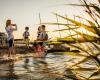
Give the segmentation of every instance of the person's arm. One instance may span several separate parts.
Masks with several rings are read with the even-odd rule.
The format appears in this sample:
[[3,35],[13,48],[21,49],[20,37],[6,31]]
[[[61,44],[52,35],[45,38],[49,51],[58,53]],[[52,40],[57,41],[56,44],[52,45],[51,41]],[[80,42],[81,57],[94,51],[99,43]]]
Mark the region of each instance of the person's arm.
[[23,37],[25,37],[25,31],[23,34]]
[[28,36],[30,36],[30,33],[28,31]]
[[43,33],[42,33],[38,36],[37,40],[42,41],[43,41]]
[[16,27],[12,29],[16,31],[17,29],[17,25],[15,24],[11,24],[11,26],[15,26]]
[[5,28],[7,33],[10,33],[11,31],[11,29],[7,27]]

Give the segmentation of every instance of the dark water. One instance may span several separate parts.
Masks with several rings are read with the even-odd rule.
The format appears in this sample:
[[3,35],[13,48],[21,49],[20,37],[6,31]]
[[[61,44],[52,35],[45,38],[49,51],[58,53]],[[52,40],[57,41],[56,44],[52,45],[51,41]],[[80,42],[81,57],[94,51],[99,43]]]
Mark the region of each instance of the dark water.
[[[91,59],[90,59],[87,61],[77,66],[72,67],[75,69],[71,69],[71,65],[72,65],[85,58],[82,56],[75,56],[73,57],[72,55],[58,54],[50,54],[50,53],[44,58],[38,58],[30,57],[24,58],[20,60],[15,62],[13,61],[5,64],[1,64],[0,67],[0,80],[81,80],[83,78],[85,80],[85,79],[90,77],[96,70],[97,66],[95,62]],[[91,67],[91,70],[85,69],[87,70],[78,69],[76,68],[80,66],[81,67],[88,68],[90,69]],[[99,78],[97,79],[99,80]]]

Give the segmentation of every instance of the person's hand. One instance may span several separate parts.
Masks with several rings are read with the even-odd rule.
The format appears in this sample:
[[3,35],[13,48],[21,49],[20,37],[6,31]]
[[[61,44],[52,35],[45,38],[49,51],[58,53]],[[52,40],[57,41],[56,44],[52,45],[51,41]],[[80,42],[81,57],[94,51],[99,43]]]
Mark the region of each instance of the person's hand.
[[16,24],[12,24],[12,26],[18,26]]
[[17,25],[16,24],[12,24],[10,25],[14,26],[14,30],[16,31],[17,29]]
[[35,39],[34,41],[36,41]]

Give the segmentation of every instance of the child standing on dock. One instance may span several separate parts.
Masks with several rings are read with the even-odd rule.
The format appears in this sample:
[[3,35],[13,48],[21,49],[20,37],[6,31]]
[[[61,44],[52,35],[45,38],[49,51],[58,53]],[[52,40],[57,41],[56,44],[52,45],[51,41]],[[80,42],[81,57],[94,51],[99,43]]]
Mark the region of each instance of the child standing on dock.
[[8,57],[11,57],[11,55],[15,55],[14,46],[14,38],[13,31],[16,31],[17,29],[17,25],[16,24],[12,24],[11,20],[7,20],[6,23],[6,27],[5,28],[8,35],[7,39],[8,43],[9,51]]
[[25,27],[25,33],[24,31],[23,35],[26,45],[26,47],[30,48],[29,47],[29,35],[30,37],[29,31],[29,27]]

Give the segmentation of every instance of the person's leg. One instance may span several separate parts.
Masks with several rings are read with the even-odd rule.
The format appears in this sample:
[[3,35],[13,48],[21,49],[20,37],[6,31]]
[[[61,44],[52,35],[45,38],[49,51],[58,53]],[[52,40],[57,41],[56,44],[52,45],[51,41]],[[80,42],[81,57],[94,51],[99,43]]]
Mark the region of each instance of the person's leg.
[[13,56],[17,55],[16,54],[14,45],[13,44],[12,51]]
[[25,43],[25,44],[27,48],[27,39],[26,38],[24,39]]
[[11,48],[9,48],[8,55],[8,57],[11,57]]
[[26,47],[28,47],[28,39],[26,37]]
[[29,38],[27,38],[27,46],[29,49]]
[[38,50],[39,57],[44,57],[45,52],[45,48],[43,44],[43,42],[39,42],[39,52]]
[[26,36],[25,41],[26,47],[29,47],[29,40]]
[[35,41],[33,44],[33,47],[32,47],[34,51],[35,53],[36,51],[36,45],[37,45]]
[[8,57],[11,57],[12,47],[12,41],[10,39],[8,42],[9,53],[8,51]]
[[45,55],[45,45],[46,47],[45,42],[42,42],[41,45],[41,57],[44,57]]
[[38,53],[37,49],[38,51],[38,46],[37,42],[34,42],[33,44],[33,48],[35,55],[34,53],[34,57],[37,57],[38,55],[37,51]]
[[13,39],[12,39],[10,40],[9,41],[9,58],[11,55],[15,56],[14,43]]

